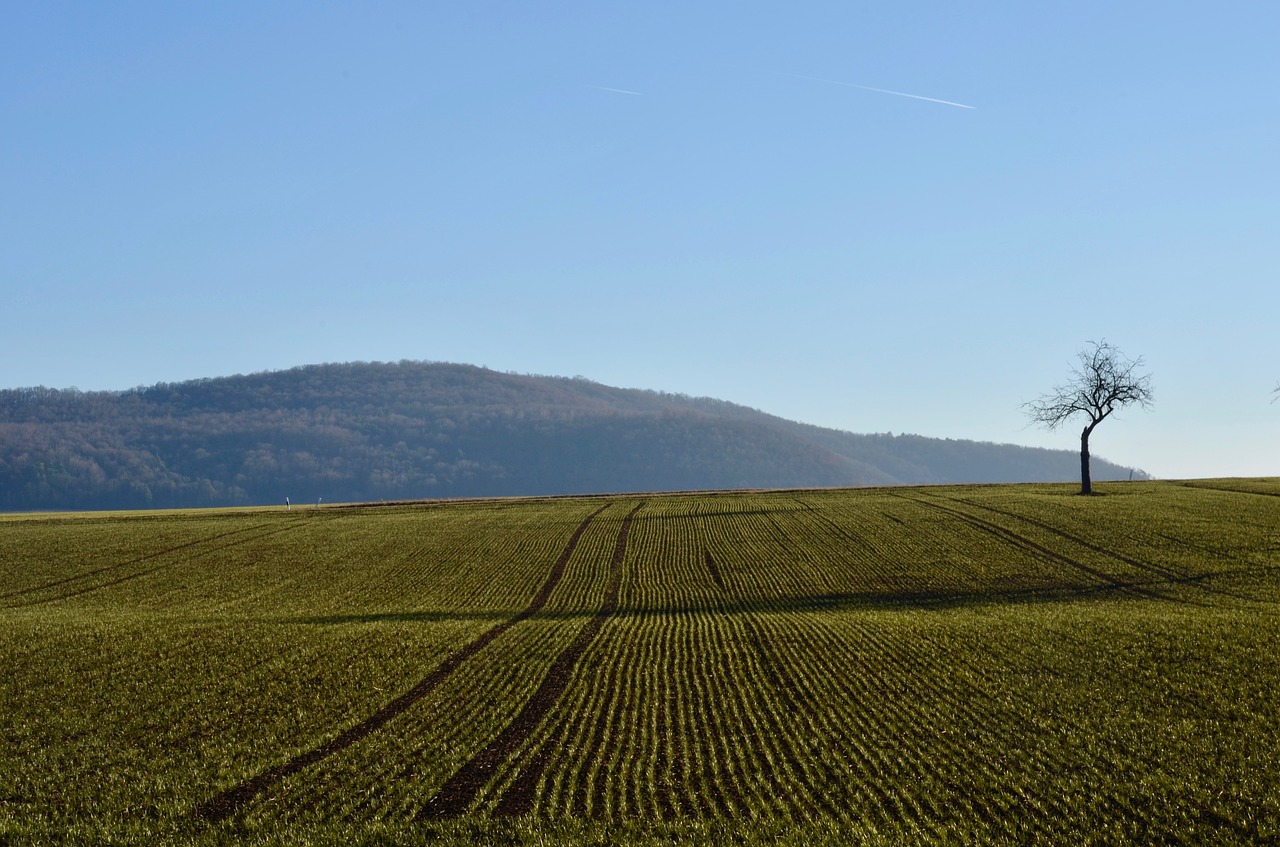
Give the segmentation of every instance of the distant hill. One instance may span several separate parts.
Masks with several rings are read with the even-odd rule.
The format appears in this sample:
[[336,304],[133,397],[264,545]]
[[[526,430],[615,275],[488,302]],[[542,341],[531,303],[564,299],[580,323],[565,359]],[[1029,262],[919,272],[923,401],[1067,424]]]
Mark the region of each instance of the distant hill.
[[[422,498],[714,489],[1073,480],[1078,477],[1078,456],[1073,452],[906,435],[862,435],[800,424],[726,401],[606,386],[585,379],[518,375],[458,364],[402,362],[330,364],[109,392],[32,388],[0,391],[0,510],[113,509],[311,502],[367,501]],[[1094,479],[1129,478],[1131,470],[1095,458]]]

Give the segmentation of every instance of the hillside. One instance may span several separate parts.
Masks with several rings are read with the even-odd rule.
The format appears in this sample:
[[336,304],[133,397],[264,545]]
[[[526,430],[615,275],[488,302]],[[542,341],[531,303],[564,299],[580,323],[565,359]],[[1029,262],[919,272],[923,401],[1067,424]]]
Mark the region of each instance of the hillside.
[[[862,435],[805,425],[720,400],[606,386],[583,379],[506,374],[468,365],[405,362],[316,365],[289,370],[151,386],[120,392],[85,392],[37,388],[0,391],[0,510],[112,509],[312,502],[642,491],[1072,480],[1079,473],[1076,453],[906,435]],[[1131,471],[1095,458],[1094,479],[1128,478]]]

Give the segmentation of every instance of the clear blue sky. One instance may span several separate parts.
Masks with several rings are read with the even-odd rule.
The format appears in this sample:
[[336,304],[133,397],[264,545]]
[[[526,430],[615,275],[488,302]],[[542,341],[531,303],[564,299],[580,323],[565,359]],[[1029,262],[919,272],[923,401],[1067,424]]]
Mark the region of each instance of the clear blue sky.
[[1075,449],[1078,427],[1055,433],[1029,428],[1019,405],[1062,381],[1083,344],[1104,338],[1149,364],[1157,404],[1105,422],[1093,436],[1094,453],[1165,477],[1280,474],[1280,404],[1269,403],[1280,376],[1280,49],[1280,3],[758,2],[105,3],[9,2],[0,11],[0,385],[110,389],[335,361],[433,359],[728,399],[793,419],[860,432],[904,432]]

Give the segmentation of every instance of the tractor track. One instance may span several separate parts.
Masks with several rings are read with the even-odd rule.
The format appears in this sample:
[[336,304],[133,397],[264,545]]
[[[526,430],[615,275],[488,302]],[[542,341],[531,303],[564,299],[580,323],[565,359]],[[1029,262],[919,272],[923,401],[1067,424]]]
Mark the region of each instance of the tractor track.
[[[6,594],[1,599],[27,595],[89,578],[167,556],[221,539],[239,535],[272,525],[268,524],[259,524],[249,528],[217,534],[122,562],[97,568],[90,571]],[[112,579],[86,586],[79,586],[48,597],[24,600],[6,604],[0,608],[19,608],[40,605],[79,596],[134,580],[179,564],[175,562],[165,562]],[[214,553],[296,529],[303,525],[305,521],[296,520],[286,525],[197,552],[183,563]]]
[[271,525],[263,523],[244,528],[218,533],[182,544],[145,554],[123,562],[118,562],[70,576],[48,581],[41,584],[0,594],[0,600],[34,593],[88,578],[95,575],[141,563],[223,538],[241,534]]
[[[609,581],[604,602],[597,612],[582,628],[572,643],[556,657],[541,683],[520,712],[486,747],[465,763],[441,787],[417,815],[418,820],[426,821],[453,818],[464,814],[503,764],[526,742],[557,704],[570,682],[575,666],[609,618],[616,612],[621,586],[622,566],[631,524],[636,514],[645,504],[641,500],[622,521],[610,564]],[[536,797],[537,787],[549,758],[545,751],[541,751],[528,762],[499,800],[495,812],[502,816],[521,816],[531,812]]]
[[925,498],[894,494],[903,499],[949,514],[977,529],[1046,559],[1086,574],[1106,584],[1113,589],[1156,600],[1191,603],[1193,601],[1179,601],[1148,588],[1142,583],[1121,580],[1104,571],[1090,566],[1038,543],[1014,531],[960,509],[949,507]]
[[[1262,602],[1248,596],[1204,585],[1202,580],[1215,574],[1209,573],[1190,575],[1154,563],[1141,561],[1114,550],[1103,547],[1038,519],[988,505],[956,498],[946,498],[950,501],[1006,516],[1035,526],[1085,548],[1161,578],[1171,584],[1190,585],[1208,594],[1253,602]],[[1167,536],[1160,536],[1166,539],[1185,546],[1191,546]],[[1215,551],[1204,551],[1220,556]]]
[[1234,494],[1241,494],[1270,497],[1280,497],[1280,492],[1252,490],[1244,488],[1238,488],[1210,485],[1187,481],[1173,483],[1184,488],[1199,490],[1211,491]]
[[433,671],[407,691],[361,722],[345,730],[327,742],[237,784],[199,805],[193,814],[198,818],[212,823],[230,818],[274,784],[352,746],[403,713],[446,680],[468,659],[515,625],[540,612],[561,579],[570,558],[588,527],[610,504],[606,503],[583,520],[570,538],[541,588],[523,611],[494,626],[454,652]]

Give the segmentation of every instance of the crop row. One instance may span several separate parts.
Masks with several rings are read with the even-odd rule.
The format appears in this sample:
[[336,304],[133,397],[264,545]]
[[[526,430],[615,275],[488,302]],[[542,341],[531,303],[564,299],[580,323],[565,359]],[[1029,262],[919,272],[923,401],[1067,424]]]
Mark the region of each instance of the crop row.
[[[520,726],[521,745],[507,744],[456,811],[612,820],[751,816],[805,822],[838,818],[878,831],[946,836],[957,831],[1007,837],[1049,837],[1064,820],[1104,822],[1140,800],[1114,774],[1148,781],[1161,752],[1147,739],[1101,722],[1080,690],[1098,669],[1098,628],[1133,636],[1151,621],[1132,622],[1111,607],[1077,603],[1062,607],[1042,602],[1065,588],[1090,592],[1133,573],[1132,563],[1111,561],[1114,573],[1062,561],[1037,536],[993,531],[951,508],[910,502],[890,505],[907,526],[929,526],[926,536],[943,562],[954,548],[967,554],[952,570],[934,565],[907,586],[894,584],[891,570],[876,570],[868,580],[893,602],[865,602],[877,593],[857,591],[865,549],[831,543],[855,530],[871,537],[872,521],[842,525],[842,516],[813,508],[758,509],[745,521],[734,514],[663,513],[659,503],[636,515],[620,603],[574,669],[575,679],[530,723],[509,704],[495,720],[492,707],[475,712],[476,722],[493,728],[470,762],[501,739],[505,727]],[[1007,588],[967,598],[996,608],[981,622],[959,604],[940,607],[936,599],[963,585],[974,591],[983,585],[979,551],[1005,547],[997,568],[1026,568],[1052,590],[1011,618]],[[431,814],[427,794],[440,791],[439,777],[416,784],[371,787],[369,795],[398,794],[400,813]],[[1192,777],[1188,786],[1203,792],[1222,772],[1212,769]],[[1189,682],[1164,676],[1149,680],[1156,692]],[[1188,622],[1203,627],[1203,609],[1179,609]],[[1165,716],[1176,724],[1209,722],[1203,715]],[[1113,710],[1153,693],[1129,691]],[[709,555],[722,570],[719,581],[705,564]],[[538,664],[545,685],[556,665]],[[899,532],[893,520],[879,523],[880,532]],[[1234,739],[1219,732],[1206,747]],[[1160,596],[1127,595],[1162,605]],[[891,561],[905,575],[910,562]],[[1094,549],[1094,559],[1116,558]]]
[[[333,821],[433,829],[446,820],[596,821],[604,825],[750,821],[916,841],[1060,841],[1074,833],[1110,833],[1110,840],[1264,841],[1280,832],[1280,715],[1276,711],[1280,499],[1248,493],[1142,484],[1105,498],[1070,498],[1051,487],[729,494],[232,515],[213,521],[100,522],[103,557],[65,554],[15,578],[0,570],[0,596],[48,598],[8,610],[0,634],[7,671],[0,709],[12,718],[0,773],[0,836],[86,820],[155,821],[217,834],[222,826],[322,826]],[[21,526],[36,549],[57,550],[32,521]]]

